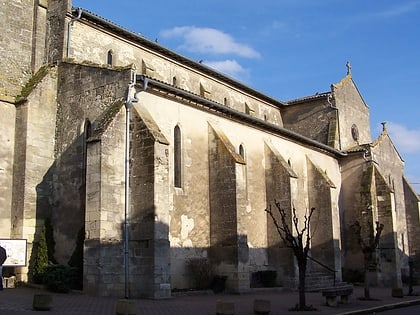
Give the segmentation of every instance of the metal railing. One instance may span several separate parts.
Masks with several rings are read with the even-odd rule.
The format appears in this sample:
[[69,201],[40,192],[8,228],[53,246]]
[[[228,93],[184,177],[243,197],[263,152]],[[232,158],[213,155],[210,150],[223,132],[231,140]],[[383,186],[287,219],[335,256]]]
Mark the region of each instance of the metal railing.
[[308,255],[307,258],[308,258],[312,261],[316,263],[325,269],[333,273],[333,286],[337,285],[336,284],[336,276],[337,270],[335,270],[331,268],[323,263],[312,257]]

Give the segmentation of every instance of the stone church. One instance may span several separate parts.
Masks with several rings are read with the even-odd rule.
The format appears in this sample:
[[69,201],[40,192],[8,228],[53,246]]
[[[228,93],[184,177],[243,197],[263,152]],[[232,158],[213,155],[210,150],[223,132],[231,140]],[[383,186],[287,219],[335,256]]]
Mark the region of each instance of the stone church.
[[78,231],[83,231],[83,291],[95,295],[166,298],[175,290],[193,288],[193,276],[188,268],[190,261],[200,258],[211,263],[213,275],[225,276],[227,291],[244,292],[253,287],[253,276],[259,272],[276,271],[278,285],[296,287],[297,267],[291,250],[282,242],[266,209],[277,200],[291,217],[292,208],[301,219],[309,209],[315,208],[311,223],[311,258],[308,269],[308,286],[340,281],[344,273],[364,269],[364,259],[351,227],[358,220],[367,239],[377,220],[384,225],[372,275],[376,284],[399,288],[408,272],[409,260],[419,267],[420,241],[419,198],[404,176],[404,161],[388,134],[385,123],[378,139],[372,139],[368,107],[349,72],[326,92],[289,101],[276,100],[235,80],[81,8],[73,8],[70,0],[0,0],[0,138],[0,239],[27,239],[27,266],[15,268],[14,272],[20,281],[31,281],[31,266],[45,219],[51,219],[55,244],[55,259],[65,265],[76,248]]

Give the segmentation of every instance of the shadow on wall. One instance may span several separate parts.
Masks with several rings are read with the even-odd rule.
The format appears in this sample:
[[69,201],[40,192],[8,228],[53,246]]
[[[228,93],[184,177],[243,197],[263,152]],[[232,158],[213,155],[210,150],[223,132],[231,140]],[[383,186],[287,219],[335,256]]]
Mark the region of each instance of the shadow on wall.
[[[60,158],[53,163],[43,177],[41,182],[36,187],[36,202],[35,213],[30,214],[35,220],[35,227],[34,242],[28,242],[28,280],[31,282],[39,282],[36,278],[37,271],[35,270],[40,254],[40,239],[42,236],[44,226],[47,224],[45,234],[48,252],[48,263],[67,265],[70,263],[80,265],[80,262],[74,262],[75,251],[78,251],[78,238],[81,230],[84,230],[85,216],[85,167],[83,149],[84,151],[84,136],[82,134],[70,145],[66,151],[61,154]],[[77,259],[83,262],[83,256]],[[14,225],[18,229],[22,227]],[[27,224],[24,219],[23,224]],[[28,214],[25,214],[27,220]]]

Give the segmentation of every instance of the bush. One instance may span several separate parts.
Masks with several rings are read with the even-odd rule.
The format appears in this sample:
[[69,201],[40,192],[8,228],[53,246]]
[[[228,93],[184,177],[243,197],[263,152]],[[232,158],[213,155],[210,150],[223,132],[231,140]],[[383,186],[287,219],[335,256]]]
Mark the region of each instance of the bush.
[[46,238],[46,229],[45,225],[44,225],[41,232],[37,248],[36,247],[36,252],[33,270],[33,281],[38,284],[42,283],[43,281],[43,277],[45,270],[48,265],[48,252]]
[[70,267],[62,265],[50,265],[45,268],[44,273],[43,282],[48,290],[55,292],[64,293],[68,293],[71,289],[73,280],[75,276],[76,272],[75,268]]
[[276,287],[277,271],[273,270],[267,270],[263,271],[259,271],[252,273],[251,278],[251,287],[255,288],[268,287]]
[[195,289],[208,289],[210,286],[212,278],[212,266],[207,258],[193,258],[188,261],[187,264],[188,267],[193,279]]

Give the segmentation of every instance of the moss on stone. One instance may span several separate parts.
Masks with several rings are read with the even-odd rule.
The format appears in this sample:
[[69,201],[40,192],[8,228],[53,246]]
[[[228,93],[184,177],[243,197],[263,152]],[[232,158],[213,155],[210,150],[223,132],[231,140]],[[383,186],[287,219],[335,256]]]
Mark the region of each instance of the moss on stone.
[[18,104],[25,101],[30,94],[35,88],[42,80],[47,74],[49,70],[49,66],[42,66],[28,81],[22,89],[19,95],[17,95],[15,99],[15,103]]

